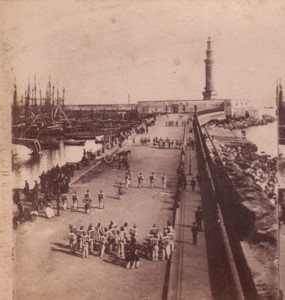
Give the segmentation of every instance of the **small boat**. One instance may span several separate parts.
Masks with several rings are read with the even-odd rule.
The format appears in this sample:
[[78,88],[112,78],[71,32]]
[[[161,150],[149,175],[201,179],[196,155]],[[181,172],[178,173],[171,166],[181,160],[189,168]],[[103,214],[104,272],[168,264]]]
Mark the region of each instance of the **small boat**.
[[64,142],[64,145],[68,145],[70,146],[72,145],[81,146],[85,145],[85,142],[87,141],[83,140],[79,140],[70,139],[62,141]]

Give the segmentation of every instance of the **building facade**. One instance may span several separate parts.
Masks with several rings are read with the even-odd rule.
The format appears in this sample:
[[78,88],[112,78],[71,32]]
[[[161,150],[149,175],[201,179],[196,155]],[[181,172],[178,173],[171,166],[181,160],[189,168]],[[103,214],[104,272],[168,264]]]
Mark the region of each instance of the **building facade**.
[[156,113],[194,113],[196,108],[197,111],[220,111],[224,109],[224,103],[225,99],[220,99],[216,100],[166,100],[144,101],[138,101],[138,115],[141,116],[145,114]]
[[225,116],[228,118],[234,117],[233,118],[243,117],[247,115],[254,117],[259,118],[259,110],[253,107],[253,106],[250,101],[244,100],[233,99],[229,100],[225,100],[224,105]]

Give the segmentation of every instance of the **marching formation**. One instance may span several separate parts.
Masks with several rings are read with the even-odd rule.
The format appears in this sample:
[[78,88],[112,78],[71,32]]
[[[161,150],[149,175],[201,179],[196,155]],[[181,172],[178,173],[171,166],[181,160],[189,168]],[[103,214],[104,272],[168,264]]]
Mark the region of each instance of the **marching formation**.
[[169,260],[175,247],[174,242],[174,228],[168,220],[162,231],[155,224],[150,228],[149,233],[145,238],[141,245],[138,241],[138,229],[135,224],[131,227],[129,227],[127,222],[119,227],[111,220],[108,226],[105,227],[99,222],[96,227],[90,224],[86,228],[83,226],[76,227],[72,225],[69,225],[69,231],[67,235],[69,242],[70,250],[73,255],[77,255],[78,253],[84,258],[88,258],[90,254],[96,255],[103,258],[107,252],[112,256],[115,263],[119,261],[125,261],[125,266],[127,269],[132,268],[139,268],[140,262],[140,256],[144,256],[153,261],[164,260]]
[[[95,204],[92,205],[92,199],[89,188],[84,194],[82,201],[84,205],[85,214],[89,214],[92,207],[95,207]],[[76,190],[74,190],[71,197],[72,199],[72,206],[74,212],[79,210],[78,202],[79,204],[79,197]],[[105,196],[102,189],[98,194],[98,204],[97,208],[101,209],[105,209]],[[67,194],[62,194],[60,197],[63,205],[63,209],[66,210],[69,208],[69,198]],[[125,180],[125,189],[128,189],[131,183],[131,173],[129,168],[124,176]],[[153,171],[149,177],[149,188],[156,188],[156,177]],[[137,178],[138,184],[137,188],[144,188],[144,175],[140,172]],[[123,199],[123,194],[126,192],[123,192],[123,184],[119,182],[117,193],[119,201]],[[164,190],[166,189],[167,181],[167,177],[164,172],[161,177],[161,185]]]

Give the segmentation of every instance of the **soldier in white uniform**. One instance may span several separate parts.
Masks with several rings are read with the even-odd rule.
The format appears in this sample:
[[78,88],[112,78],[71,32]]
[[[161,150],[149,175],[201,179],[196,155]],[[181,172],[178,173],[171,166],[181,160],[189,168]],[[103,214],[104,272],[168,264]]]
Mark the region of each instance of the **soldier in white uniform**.
[[128,173],[129,172],[126,172],[125,177],[125,185],[126,189],[128,189],[128,185],[129,186],[131,182],[130,177]]
[[120,257],[124,259],[125,259],[125,251],[124,247],[125,249],[126,237],[124,227],[121,227],[121,228],[118,239],[119,244],[118,245],[118,257]]
[[149,234],[157,234],[157,236],[159,232],[159,228],[156,227],[156,224],[152,224],[154,225],[150,228]]
[[107,244],[107,239],[105,235],[99,237],[100,249],[100,257],[102,258],[104,257]]
[[170,239],[167,232],[167,229],[165,229],[164,232],[164,234],[160,242],[160,248],[162,255],[162,260],[169,259],[170,259],[171,250],[170,249]]
[[137,226],[134,224],[132,228],[130,228],[129,233],[131,236],[132,237],[133,237],[137,239],[138,235]]
[[83,230],[84,226],[80,226],[79,230],[78,228],[76,232],[77,240],[77,246],[79,247],[77,247],[79,251],[82,251],[83,241],[82,242]]
[[62,194],[61,197],[61,199],[63,203],[63,209],[66,210],[67,210],[68,206],[68,195],[66,194]]
[[90,224],[87,231],[89,239],[88,241],[89,245],[89,249],[92,254],[94,251],[95,234],[95,230],[93,226],[93,224]]
[[72,254],[76,254],[76,249],[77,237],[75,233],[76,232],[76,228],[72,227],[70,231],[67,236],[67,237],[69,240],[70,250]]
[[89,238],[86,232],[84,231],[83,230],[82,237],[82,258],[88,258],[89,254]]
[[153,237],[150,238],[149,243],[150,241],[151,256],[153,261],[158,261],[158,255],[159,245],[159,241],[158,234],[154,234]]
[[172,253],[175,247],[174,240],[174,230],[166,235],[169,237],[170,241],[170,253]]
[[138,187],[141,188],[143,187],[143,183],[144,179],[142,174],[141,172],[138,176]]

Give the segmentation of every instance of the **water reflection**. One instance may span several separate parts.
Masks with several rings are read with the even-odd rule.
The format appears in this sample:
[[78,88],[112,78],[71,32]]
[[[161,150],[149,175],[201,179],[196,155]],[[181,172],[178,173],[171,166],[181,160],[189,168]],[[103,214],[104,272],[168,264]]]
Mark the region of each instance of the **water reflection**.
[[83,153],[83,149],[90,150],[93,152],[98,150],[102,146],[99,144],[95,144],[94,140],[87,140],[84,146],[70,146],[64,145],[62,141],[60,142],[59,149],[49,150],[42,150],[42,155],[39,157],[31,155],[31,150],[24,146],[20,145],[13,145],[12,150],[15,155],[14,160],[12,176],[12,186],[16,188],[23,188],[26,179],[30,183],[30,187],[33,187],[34,180],[39,180],[38,176],[44,171],[46,171],[51,168],[57,164],[61,166],[68,162],[77,162],[81,160]]

